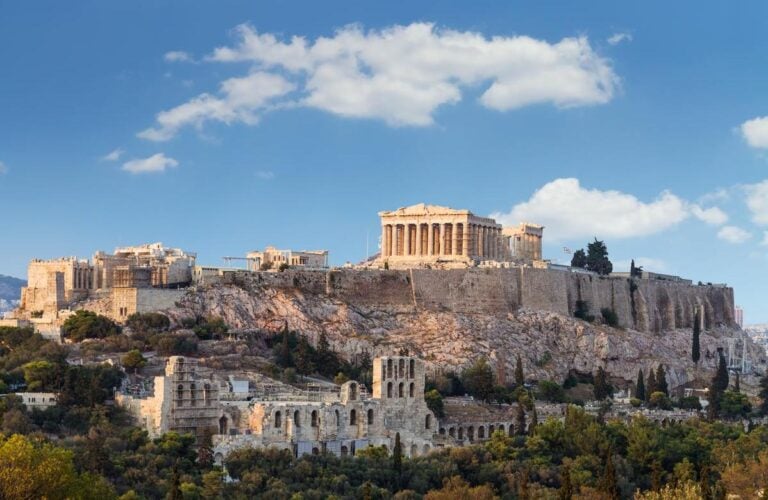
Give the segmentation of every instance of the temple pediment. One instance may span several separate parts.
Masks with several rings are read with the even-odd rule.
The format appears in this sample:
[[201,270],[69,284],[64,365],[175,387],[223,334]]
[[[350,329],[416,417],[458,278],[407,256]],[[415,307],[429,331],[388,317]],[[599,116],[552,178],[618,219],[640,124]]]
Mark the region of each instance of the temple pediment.
[[436,205],[431,205],[423,203],[419,203],[411,206],[403,207],[390,211],[384,211],[379,213],[380,216],[397,216],[434,215],[472,215],[471,211],[464,209],[455,209],[448,207]]

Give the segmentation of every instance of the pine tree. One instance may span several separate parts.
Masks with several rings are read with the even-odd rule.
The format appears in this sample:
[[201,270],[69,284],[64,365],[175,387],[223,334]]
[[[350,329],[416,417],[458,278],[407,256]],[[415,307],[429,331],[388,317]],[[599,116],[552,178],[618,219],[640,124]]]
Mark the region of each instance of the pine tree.
[[620,498],[613,461],[611,448],[609,448],[607,453],[604,472],[599,482],[599,490],[607,494],[608,498],[612,500]]
[[286,324],[282,332],[282,336],[281,343],[278,354],[278,364],[284,367],[290,367],[294,366],[294,363],[290,343],[290,335]]
[[633,258],[631,261],[630,270],[630,278],[634,278],[636,273],[636,271],[635,262]]
[[587,258],[585,253],[583,249],[578,249],[580,250],[575,251],[573,255],[571,263],[571,267],[578,268],[586,268],[587,264]]
[[698,306],[695,311],[694,320],[692,342],[692,351],[691,353],[693,362],[697,364],[700,359],[700,312]]
[[667,396],[669,396],[668,384],[666,378],[666,373],[664,368],[662,364],[659,364],[656,371],[655,384],[655,392],[663,392]]
[[516,359],[515,376],[515,384],[519,387],[523,387],[525,379],[524,380],[524,375],[522,361],[520,355],[518,354]]
[[645,401],[646,397],[646,393],[645,388],[643,372],[641,368],[638,373],[637,383],[636,384],[635,397],[641,401]]
[[758,395],[761,399],[761,403],[758,407],[758,411],[762,416],[768,415],[768,370],[760,380],[759,384],[760,388]]
[[645,393],[646,396],[645,401],[649,401],[652,394],[657,391],[657,388],[655,374],[653,369],[650,369],[647,381]]
[[613,271],[613,266],[608,257],[608,253],[607,248],[604,242],[596,239],[587,245],[586,268],[601,275],[608,275]]
[[393,468],[399,478],[402,471],[402,446],[400,437],[400,433],[398,432],[395,437],[395,444],[393,450]]
[[526,419],[525,410],[522,401],[519,399],[517,403],[516,424],[517,428],[516,430],[518,435],[526,435]]

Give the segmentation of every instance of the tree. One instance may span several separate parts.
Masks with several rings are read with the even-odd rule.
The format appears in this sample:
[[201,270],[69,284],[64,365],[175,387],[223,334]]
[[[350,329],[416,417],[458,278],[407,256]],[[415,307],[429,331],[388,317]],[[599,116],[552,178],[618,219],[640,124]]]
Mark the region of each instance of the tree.
[[429,409],[429,410],[433,412],[437,418],[442,418],[444,415],[444,405],[442,396],[435,388],[426,392],[425,393],[424,398]]
[[469,394],[489,403],[494,386],[494,378],[493,371],[484,358],[480,358],[471,366],[463,370],[461,376],[462,384]]
[[665,369],[662,364],[659,364],[656,371],[655,384],[655,391],[661,392],[668,396],[669,396],[668,384],[666,378],[666,374]]
[[586,268],[587,264],[587,258],[585,253],[583,249],[578,249],[580,250],[575,251],[572,258],[571,263],[571,267],[580,268]]
[[206,427],[204,430],[199,443],[197,451],[197,462],[200,467],[207,468],[213,464],[214,460],[212,437],[212,432],[210,428]]
[[67,318],[62,325],[61,330],[63,336],[77,342],[91,338],[104,338],[110,336],[120,334],[120,327],[111,319],[86,310],[78,310],[75,314]]
[[603,241],[600,241],[595,238],[594,242],[589,243],[587,249],[586,264],[586,268],[601,275],[607,275],[611,273],[613,269],[613,266],[608,257],[608,253],[607,248]]
[[558,403],[562,403],[566,401],[565,393],[563,387],[559,384],[555,382],[547,380],[543,380],[538,383],[537,388],[537,395],[538,399],[549,402]]
[[535,404],[534,400],[531,412],[531,420],[529,426],[529,430],[528,434],[531,436],[535,435],[538,424],[538,418]]
[[768,370],[760,379],[759,384],[760,389],[758,395],[761,399],[761,403],[758,407],[759,414],[764,416],[768,414]]
[[600,478],[599,485],[599,490],[603,492],[612,500],[620,498],[619,489],[617,484],[615,468],[613,462],[612,453],[612,449],[609,447],[606,455],[605,466],[602,477]]
[[637,379],[635,393],[635,397],[641,401],[645,401],[646,397],[645,395],[645,391],[644,376],[641,368],[638,373],[638,377]]
[[305,337],[301,336],[298,343],[295,362],[296,368],[298,373],[304,375],[309,375],[315,371],[315,367],[313,363],[313,356],[311,347]]
[[287,325],[282,330],[281,342],[277,354],[277,361],[280,366],[286,367],[290,367],[294,366],[294,363],[291,346],[291,340]]
[[697,306],[694,316],[694,321],[692,339],[692,350],[691,354],[693,362],[697,365],[700,359],[700,314],[699,309]]
[[141,368],[146,365],[147,361],[143,356],[141,352],[137,349],[133,349],[125,354],[121,359],[121,362],[124,368],[131,370],[135,373]]
[[401,442],[400,433],[398,432],[395,437],[395,443],[393,448],[392,463],[393,469],[397,474],[398,478],[402,472],[402,446]]
[[726,361],[722,348],[718,348],[718,356],[719,358],[717,370],[711,381],[709,388],[709,404],[707,408],[708,416],[711,420],[715,419],[719,414],[721,401],[723,393],[727,390],[729,381]]
[[558,491],[558,500],[571,500],[574,494],[574,490],[571,479],[570,470],[570,466],[564,465],[562,468],[561,485]]
[[516,358],[516,364],[514,376],[515,376],[515,384],[519,387],[523,387],[525,381],[522,362],[520,355],[518,354]]
[[523,402],[519,399],[517,403],[516,416],[516,433],[519,435],[526,435],[526,416],[524,407]]
[[735,375],[734,388],[734,392],[739,393],[740,391],[740,373],[736,371]]
[[748,397],[744,394],[738,392],[725,390],[721,396],[720,401],[720,415],[727,418],[745,417],[751,410],[751,405]]
[[595,399],[599,400],[603,400],[612,395],[612,391],[609,384],[607,380],[607,375],[605,371],[602,367],[598,367],[598,371],[594,378],[594,393]]
[[657,391],[657,387],[655,375],[654,370],[650,368],[647,383],[645,388],[646,402],[649,401],[650,397],[652,393]]
[[28,391],[36,391],[55,390],[61,385],[61,377],[64,369],[60,366],[50,362],[41,360],[42,361],[33,361],[28,363],[23,366],[24,378],[27,384]]

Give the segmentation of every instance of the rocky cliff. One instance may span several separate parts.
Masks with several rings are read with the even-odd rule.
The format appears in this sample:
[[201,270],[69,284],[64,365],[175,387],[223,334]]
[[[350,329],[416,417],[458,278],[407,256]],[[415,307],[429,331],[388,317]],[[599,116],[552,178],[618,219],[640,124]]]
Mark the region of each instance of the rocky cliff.
[[[670,387],[686,384],[695,378],[708,379],[715,365],[717,347],[727,348],[729,339],[742,338],[742,333],[732,325],[732,291],[727,288],[686,286],[674,283],[641,283],[636,288],[627,281],[564,273],[472,269],[464,271],[371,271],[256,273],[230,275],[223,282],[195,288],[166,313],[175,320],[196,315],[219,315],[234,329],[278,332],[285,326],[315,339],[324,331],[335,349],[351,357],[366,350],[375,355],[405,348],[424,357],[434,370],[459,368],[481,355],[490,359],[500,374],[512,374],[516,355],[522,355],[531,378],[563,380],[571,368],[588,373],[603,365],[619,381],[634,381],[640,368],[646,371],[662,362],[668,368]],[[587,323],[570,317],[577,300],[586,300],[594,311],[607,306],[617,311],[622,329]],[[702,360],[697,369],[690,359],[693,306],[704,305],[707,328],[701,339]],[[757,370],[765,369],[765,353],[748,340],[737,340],[739,347],[743,341]],[[746,376],[741,384],[748,386],[755,382]]]

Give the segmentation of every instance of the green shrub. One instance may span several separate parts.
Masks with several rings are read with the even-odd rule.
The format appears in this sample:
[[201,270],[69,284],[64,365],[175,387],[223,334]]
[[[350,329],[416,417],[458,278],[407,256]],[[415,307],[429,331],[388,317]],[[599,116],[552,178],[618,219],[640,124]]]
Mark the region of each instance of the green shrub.
[[77,342],[87,339],[96,338],[104,338],[110,336],[119,334],[121,330],[119,326],[109,318],[102,316],[90,311],[82,310],[78,310],[75,314],[66,319],[62,326],[61,332],[63,336]]
[[642,402],[640,399],[636,398],[631,398],[630,401],[631,406],[635,407],[636,408],[641,406]]
[[538,383],[537,390],[537,399],[555,403],[562,403],[566,401],[565,393],[563,387],[557,383],[549,380],[545,380]]
[[665,410],[670,410],[673,408],[672,403],[668,396],[662,392],[658,391],[652,393],[649,400],[648,406],[651,408],[655,408]]
[[575,304],[575,308],[574,317],[581,319],[588,322],[593,322],[595,318],[594,315],[589,314],[589,305],[587,301],[577,300]]
[[691,396],[687,397],[683,397],[678,400],[676,406],[682,409],[696,410],[700,410],[702,409],[699,398],[695,396]]
[[605,323],[612,327],[619,327],[619,321],[618,316],[614,310],[610,308],[601,308],[601,314]]

